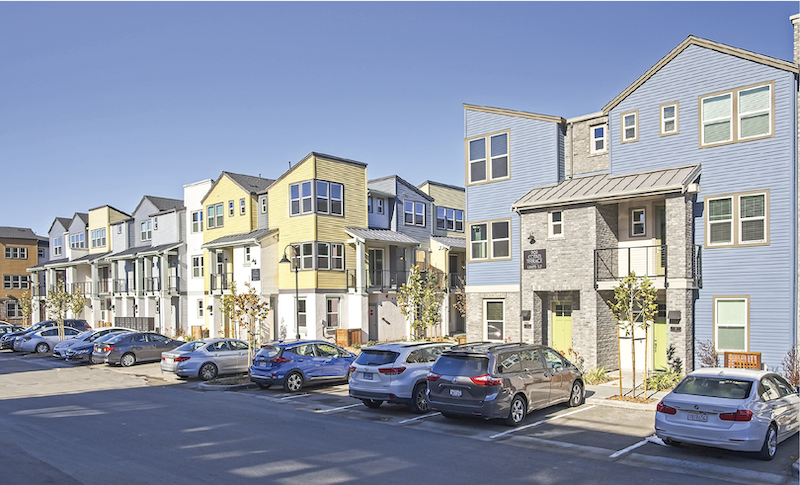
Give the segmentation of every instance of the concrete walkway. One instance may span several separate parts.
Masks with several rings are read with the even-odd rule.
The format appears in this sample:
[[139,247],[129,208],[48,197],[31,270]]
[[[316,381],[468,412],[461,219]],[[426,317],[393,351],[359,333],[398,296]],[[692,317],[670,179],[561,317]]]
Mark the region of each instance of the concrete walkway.
[[667,395],[669,391],[661,391],[647,390],[646,393],[643,386],[644,380],[644,373],[637,373],[636,379],[637,387],[634,393],[632,390],[632,375],[631,371],[622,370],[622,395],[628,397],[647,398],[655,400],[647,404],[607,399],[613,396],[620,396],[619,371],[614,371],[607,374],[613,380],[597,385],[586,385],[586,402],[591,404],[626,408],[630,409],[649,410],[655,411],[657,405],[660,400]]

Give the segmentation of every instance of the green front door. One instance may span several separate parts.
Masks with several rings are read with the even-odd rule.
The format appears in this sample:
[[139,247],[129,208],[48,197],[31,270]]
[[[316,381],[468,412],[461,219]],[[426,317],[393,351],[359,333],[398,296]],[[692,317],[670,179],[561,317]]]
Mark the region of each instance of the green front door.
[[569,351],[572,347],[572,307],[571,303],[554,302],[552,313],[552,331],[551,346],[556,350],[560,352],[564,355],[569,355]]
[[668,367],[667,354],[668,341],[667,336],[667,325],[664,318],[656,318],[653,325],[653,370],[667,370]]

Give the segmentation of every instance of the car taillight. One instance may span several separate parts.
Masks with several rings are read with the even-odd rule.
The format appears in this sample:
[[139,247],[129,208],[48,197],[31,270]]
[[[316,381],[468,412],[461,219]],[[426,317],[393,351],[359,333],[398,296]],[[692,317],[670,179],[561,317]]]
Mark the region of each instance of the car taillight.
[[114,346],[113,346],[108,345],[104,346],[102,351],[105,352],[109,352],[113,350],[114,348]]
[[753,414],[750,410],[740,410],[730,413],[723,413],[719,414],[719,419],[726,421],[751,421]]
[[676,409],[666,405],[662,401],[658,403],[656,411],[662,413],[671,415],[675,415],[677,411]]
[[494,378],[487,374],[482,376],[470,377],[471,381],[477,385],[489,386],[502,385],[502,379],[498,378]]
[[439,379],[441,376],[440,374],[430,371],[429,371],[427,375],[427,380],[433,382]]
[[349,370],[350,372],[354,372],[356,371],[356,367],[351,365],[350,367],[349,365]]
[[390,368],[382,368],[378,369],[380,373],[388,375],[398,375],[405,371],[407,369],[404,367],[392,367]]
[[23,341],[24,340],[26,341],[31,339],[33,337],[27,336],[23,337]]
[[280,357],[275,357],[271,359],[269,359],[269,362],[274,363],[283,363],[290,362],[290,359],[288,359],[278,356]]
[[191,358],[188,356],[179,356],[174,359],[175,362],[183,362],[188,360]]

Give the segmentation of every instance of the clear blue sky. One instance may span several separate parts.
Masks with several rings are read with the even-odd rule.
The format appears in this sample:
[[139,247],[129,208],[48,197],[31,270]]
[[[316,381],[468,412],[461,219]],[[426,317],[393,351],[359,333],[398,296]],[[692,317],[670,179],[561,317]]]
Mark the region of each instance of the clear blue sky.
[[206,3],[0,2],[0,188],[5,207],[0,226],[29,227],[44,237],[54,219],[108,204],[131,214],[143,195],[182,198],[182,185],[217,176],[222,170],[275,178],[312,150],[368,163],[369,178],[397,174],[417,185],[427,179],[463,186],[463,102],[569,117],[596,112],[690,34],[781,59],[792,61],[792,27],[788,17],[799,11],[795,2],[676,2],[350,3]]

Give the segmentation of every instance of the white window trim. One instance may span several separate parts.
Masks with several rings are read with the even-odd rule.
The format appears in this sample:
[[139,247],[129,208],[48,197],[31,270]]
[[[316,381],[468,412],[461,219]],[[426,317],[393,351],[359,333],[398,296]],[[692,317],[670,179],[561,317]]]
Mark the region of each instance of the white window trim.
[[203,299],[198,299],[197,302],[196,312],[196,316],[199,318],[203,318],[204,316],[204,310],[205,312],[204,304],[205,304]]
[[[734,96],[732,91],[729,91],[700,97],[700,128],[701,146],[712,146],[732,142],[734,134],[733,123],[733,100]],[[728,96],[730,101],[729,106],[728,115],[711,119],[704,119],[704,101],[712,98]],[[705,126],[708,124],[712,124],[721,122],[727,120],[730,124],[729,135],[727,139],[714,142],[705,142]]]
[[[750,296],[715,296],[713,299],[713,325],[714,347],[716,351],[721,352],[729,351],[738,352],[749,352],[749,334],[750,312]],[[728,324],[723,327],[735,327],[744,328],[744,350],[734,349],[720,349],[718,333],[719,326],[717,320],[718,316],[717,303],[721,301],[740,301],[743,300],[745,305],[745,322],[741,325],[736,324],[734,325]]]
[[[469,246],[468,251],[469,261],[490,261],[490,253],[488,244],[489,244],[491,239],[489,235],[489,222],[479,222],[477,223],[469,223],[469,233],[470,237],[468,242]],[[471,239],[472,231],[472,226],[485,225],[486,227],[485,233],[487,238],[483,240],[474,241]],[[480,258],[476,258],[472,256],[473,252],[471,247],[475,244],[486,244],[486,250],[484,251],[487,257]]]
[[267,213],[268,201],[268,197],[264,196],[260,199],[260,203],[261,213],[263,214]]
[[[306,298],[298,298],[297,308],[298,320],[297,324],[299,329],[306,329],[307,325],[307,302]],[[300,318],[302,315],[302,325]]]
[[[491,256],[489,257],[493,260],[509,260],[512,258],[511,233],[512,228],[510,220],[494,220],[496,221],[491,221],[489,226],[490,252]],[[504,241],[508,241],[508,248],[509,255],[500,257],[494,255],[494,244],[497,240],[497,242]],[[493,231],[493,225],[498,223],[506,223],[508,228],[508,237],[500,238],[495,238]]]
[[240,208],[239,215],[246,215],[246,200],[245,198],[241,198],[240,201]]
[[482,317],[483,323],[483,335],[485,341],[500,342],[504,339],[489,339],[488,334],[488,303],[495,303],[500,302],[503,306],[503,318],[501,326],[501,332],[504,338],[505,336],[505,317],[507,313],[505,307],[505,299],[484,299],[483,302],[483,313]]
[[[192,278],[204,278],[204,255],[195,255],[191,257]],[[199,269],[199,275],[195,275],[195,269]],[[196,258],[200,264],[198,265],[195,264]]]
[[[608,151],[608,127],[606,123],[602,124],[590,126],[590,153],[595,154],[604,153]],[[599,138],[595,136],[595,129],[602,128],[603,130],[603,136]],[[603,141],[603,147],[600,149],[596,149],[596,141],[601,140]]]
[[[548,238],[560,239],[564,239],[564,214],[562,210],[548,212]],[[554,221],[553,215],[557,213],[561,215],[559,222]],[[560,226],[560,232],[556,234],[554,230],[556,226]]]

